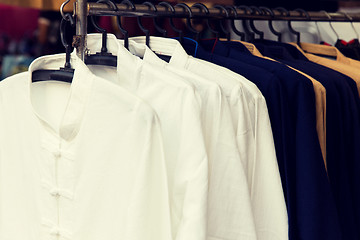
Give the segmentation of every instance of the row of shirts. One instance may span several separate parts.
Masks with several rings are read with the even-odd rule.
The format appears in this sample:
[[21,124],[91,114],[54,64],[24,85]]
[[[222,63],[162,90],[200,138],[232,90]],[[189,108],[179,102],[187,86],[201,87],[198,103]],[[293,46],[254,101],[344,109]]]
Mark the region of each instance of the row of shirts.
[[[359,239],[359,224],[360,217],[358,204],[360,190],[357,186],[360,182],[358,171],[359,167],[360,151],[358,147],[360,138],[359,99],[359,62],[345,57],[334,47],[303,43],[300,46],[264,40],[255,40],[254,44],[208,40],[196,44],[192,41],[186,41],[183,45],[188,53],[205,60],[221,65],[242,75],[257,85],[266,99],[273,132],[278,163],[286,200],[289,219],[289,239]],[[267,82],[264,76],[268,77]]]
[[[212,40],[197,42],[187,39],[180,43],[173,39],[151,37],[149,49],[144,37],[131,38],[129,50],[124,48],[123,42],[108,34],[107,49],[117,57],[117,67],[86,65],[73,53],[70,61],[75,71],[71,85],[60,82],[48,81],[32,83],[31,76],[33,71],[41,69],[57,69],[63,65],[65,58],[63,54],[40,57],[31,64],[29,71],[9,77],[0,83],[0,173],[0,239],[28,240],[59,239],[97,240],[101,239],[168,240],[172,239],[217,240],[348,239],[357,239],[357,187],[358,154],[357,145],[360,123],[356,72],[357,62],[344,57],[332,49],[338,61],[324,59],[315,55],[327,51],[309,44],[297,46],[266,41],[253,44]],[[87,38],[88,49],[94,53],[101,51],[101,34],[89,34]],[[162,61],[158,55],[172,56],[169,62]],[[349,77],[318,64],[342,71]]]

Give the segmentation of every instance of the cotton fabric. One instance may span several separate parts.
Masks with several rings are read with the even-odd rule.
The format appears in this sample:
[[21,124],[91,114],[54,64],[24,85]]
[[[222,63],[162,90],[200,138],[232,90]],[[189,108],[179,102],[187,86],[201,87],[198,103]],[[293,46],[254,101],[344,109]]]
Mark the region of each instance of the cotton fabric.
[[113,239],[171,239],[170,210],[165,160],[159,120],[152,109],[145,103],[122,88],[94,76],[80,59],[73,56],[70,61],[75,69],[73,81],[71,85],[60,82],[45,82],[31,83],[31,74],[36,69],[58,69],[63,66],[65,54],[37,58],[31,65],[28,72],[15,75],[4,80],[0,84],[0,240],[36,240],[61,239],[96,240],[100,238]]

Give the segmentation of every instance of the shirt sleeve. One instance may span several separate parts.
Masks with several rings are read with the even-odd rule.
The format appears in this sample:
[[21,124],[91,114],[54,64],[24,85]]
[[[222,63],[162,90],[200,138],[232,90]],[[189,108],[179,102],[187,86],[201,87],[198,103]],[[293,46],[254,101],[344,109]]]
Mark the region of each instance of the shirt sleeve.
[[249,190],[244,167],[238,149],[228,101],[224,96],[222,96],[219,113],[218,134],[216,138],[215,148],[212,157],[209,156],[209,176],[210,176],[208,204],[208,229],[207,240],[224,239],[229,240],[244,239],[253,240],[257,239],[256,236],[255,225],[252,210]]
[[180,147],[178,157],[178,168],[175,173],[172,196],[172,209],[177,212],[178,216],[173,216],[174,229],[178,232],[173,233],[175,240],[199,240],[206,238],[206,219],[208,188],[208,162],[201,122],[200,109],[193,91],[186,91],[182,98],[182,108],[180,129]]
[[143,130],[147,132],[144,142],[138,145],[138,149],[145,149],[142,153],[142,158],[139,165],[133,189],[131,204],[128,209],[126,232],[124,239],[131,240],[172,240],[170,215],[169,194],[162,138],[160,131],[160,125],[156,116],[154,116],[149,126]]
[[288,239],[288,219],[286,205],[278,166],[271,126],[265,99],[261,94],[254,94],[250,97],[245,92],[243,88],[235,89],[232,93],[234,99],[238,99],[232,101],[232,109],[237,116],[233,116],[233,119],[238,121],[235,124],[237,141],[240,154],[246,173],[251,199],[252,208],[258,240],[269,239]]
[[276,156],[271,126],[266,103],[264,97],[257,98],[256,111],[255,139],[254,160],[250,169],[252,169],[252,177],[251,188],[252,202],[254,206],[254,212],[257,230],[258,230],[258,239],[273,239],[282,240],[288,239],[288,219],[286,205],[281,180]]

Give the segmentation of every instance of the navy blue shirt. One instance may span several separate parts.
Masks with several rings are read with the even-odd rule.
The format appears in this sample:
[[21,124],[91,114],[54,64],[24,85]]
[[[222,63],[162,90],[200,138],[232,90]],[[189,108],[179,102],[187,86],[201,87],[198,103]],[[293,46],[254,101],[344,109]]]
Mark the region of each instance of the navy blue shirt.
[[323,84],[327,92],[327,168],[333,194],[336,202],[344,239],[359,239],[359,222],[360,180],[360,123],[358,107],[358,96],[355,82],[348,77],[338,72],[320,65],[311,62],[300,52],[292,45],[269,41],[255,42],[256,47],[265,55],[276,59],[308,74]]
[[[280,173],[287,205],[289,220],[289,236],[291,240],[304,239],[314,240],[319,239],[342,239],[336,209],[324,166],[316,129],[315,99],[313,86],[310,80],[299,74],[287,71],[289,79],[279,75],[279,71],[285,70],[285,66],[268,61],[264,61],[260,64],[253,64],[251,57],[244,61],[240,61],[210,53],[200,46],[196,50],[196,57],[203,59],[228,68],[242,75],[257,85],[266,99],[272,128]],[[194,55],[194,46],[192,41],[185,41],[183,45],[188,54]],[[267,64],[269,66],[264,69],[263,64]],[[212,46],[203,46],[208,48],[212,50]]]

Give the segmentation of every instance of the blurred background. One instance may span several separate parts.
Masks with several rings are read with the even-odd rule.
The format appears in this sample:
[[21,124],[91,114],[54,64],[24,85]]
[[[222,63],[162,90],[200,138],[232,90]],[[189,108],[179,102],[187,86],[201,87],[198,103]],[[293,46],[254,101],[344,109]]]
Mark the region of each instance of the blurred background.
[[[64,48],[61,43],[60,39],[59,28],[61,17],[59,10],[63,0],[0,0],[0,80],[15,73],[25,71],[33,59],[40,56],[64,52]],[[297,8],[302,8],[308,11],[314,11],[325,10],[329,12],[334,12],[339,10],[350,12],[360,12],[360,1],[311,0],[298,0],[300,1],[288,0],[207,0],[205,1],[199,1],[210,7],[215,4],[232,5],[245,5],[266,6],[271,8],[280,6],[290,10]],[[115,34],[119,37],[122,37],[117,28],[115,19],[112,17],[99,17],[97,20],[100,26]],[[129,31],[130,36],[144,35],[134,18],[122,18],[122,22],[125,29]],[[146,28],[151,30],[152,35],[156,35],[151,19],[147,18],[143,18],[142,22]],[[159,19],[160,24],[169,31],[169,37],[177,35],[168,25],[167,19]],[[257,21],[256,23],[258,28],[263,29],[266,34],[267,26],[265,22]],[[167,2],[173,4],[184,2],[191,6],[195,1],[180,1],[172,0]],[[176,26],[179,28],[184,28],[184,21],[180,19],[175,19]],[[203,22],[194,22],[195,27],[199,30],[204,28]],[[330,34],[323,34],[322,38],[328,38],[326,42],[331,42],[337,40],[331,38]],[[75,0],[72,0],[67,6],[66,11],[72,12],[72,7]],[[88,33],[96,32],[89,20],[88,29]],[[299,28],[303,27],[310,23],[297,23]],[[316,27],[321,27],[327,29],[323,22]],[[144,1],[135,0],[134,3],[139,4]],[[277,26],[281,29],[283,23],[279,22]],[[73,28],[66,30],[74,34]],[[313,26],[307,26],[310,33]],[[120,3],[122,0],[114,0],[114,2]],[[315,42],[320,39],[308,39]],[[343,36],[350,39],[354,36]],[[153,0],[152,3],[156,4],[158,1]],[[238,26],[241,30],[241,25],[239,22]],[[268,38],[273,37],[269,35]]]

